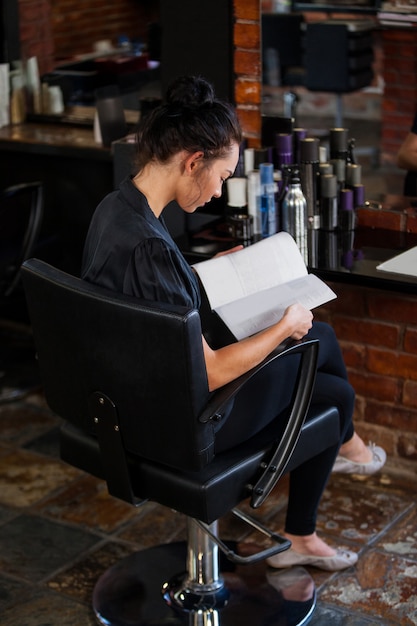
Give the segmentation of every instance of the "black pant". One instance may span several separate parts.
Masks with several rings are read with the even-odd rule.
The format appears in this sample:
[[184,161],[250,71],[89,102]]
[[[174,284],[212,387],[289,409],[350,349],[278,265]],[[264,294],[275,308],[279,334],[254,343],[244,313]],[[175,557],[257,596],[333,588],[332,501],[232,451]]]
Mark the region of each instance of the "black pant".
[[[340,347],[333,330],[327,323],[315,322],[306,339],[320,339],[316,380],[313,394],[312,403],[332,405],[338,408],[340,419],[340,442],[304,463],[291,472],[289,496],[285,530],[291,534],[300,535],[311,534],[315,530],[318,506],[332,469],[340,445],[351,438],[354,432],[352,421],[355,396],[354,391],[347,379],[347,374]],[[290,355],[284,359],[272,362],[255,377],[236,398],[234,405],[227,419],[216,435],[216,449],[220,451],[230,448],[249,438],[262,429],[284,410],[290,401],[294,384],[299,355]]]

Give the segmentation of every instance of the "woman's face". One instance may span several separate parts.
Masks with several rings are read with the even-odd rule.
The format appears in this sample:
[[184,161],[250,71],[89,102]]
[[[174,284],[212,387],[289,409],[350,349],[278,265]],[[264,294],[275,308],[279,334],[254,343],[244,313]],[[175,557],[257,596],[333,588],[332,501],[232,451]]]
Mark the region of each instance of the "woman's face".
[[236,168],[239,157],[239,148],[238,144],[234,144],[226,157],[214,160],[208,163],[201,158],[196,160],[191,174],[188,178],[188,183],[187,187],[177,199],[178,203],[185,212],[192,213],[198,208],[203,206],[214,198],[220,197],[222,193],[222,188],[225,181],[232,175]]

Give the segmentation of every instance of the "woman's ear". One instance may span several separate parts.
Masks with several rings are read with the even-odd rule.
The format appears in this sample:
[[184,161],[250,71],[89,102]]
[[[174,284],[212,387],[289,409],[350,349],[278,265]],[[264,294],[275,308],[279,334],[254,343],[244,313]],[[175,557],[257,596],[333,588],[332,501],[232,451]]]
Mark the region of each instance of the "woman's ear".
[[202,151],[198,151],[191,154],[189,154],[185,160],[184,165],[185,172],[188,174],[192,174],[195,169],[202,161],[204,154]]

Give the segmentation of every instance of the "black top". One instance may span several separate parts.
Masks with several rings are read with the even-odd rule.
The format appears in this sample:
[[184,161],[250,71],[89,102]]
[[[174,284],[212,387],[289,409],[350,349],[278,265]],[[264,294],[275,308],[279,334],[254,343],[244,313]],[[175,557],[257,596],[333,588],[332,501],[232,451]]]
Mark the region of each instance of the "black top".
[[197,280],[192,270],[168,232],[162,218],[157,218],[150,208],[146,198],[127,177],[121,184],[119,190],[111,193],[104,198],[95,211],[88,232],[84,250],[81,275],[83,279],[111,290],[149,300],[182,305],[192,308],[200,309],[200,294]]

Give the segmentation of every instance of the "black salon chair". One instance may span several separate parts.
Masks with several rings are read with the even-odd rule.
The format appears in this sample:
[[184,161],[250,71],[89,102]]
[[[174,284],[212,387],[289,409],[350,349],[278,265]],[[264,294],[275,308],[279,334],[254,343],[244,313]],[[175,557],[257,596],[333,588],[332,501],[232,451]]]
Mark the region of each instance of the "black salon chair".
[[[195,310],[143,301],[108,291],[68,275],[34,258],[24,263],[22,271],[46,398],[51,408],[65,421],[61,431],[61,458],[70,464],[106,480],[110,494],[136,505],[150,499],[188,516],[188,543],[175,543],[151,548],[129,556],[100,576],[93,594],[93,608],[100,624],[117,626],[186,625],[203,626],[285,625],[306,624],[315,607],[314,582],[305,570],[285,572],[267,570],[263,559],[289,547],[289,543],[234,507],[248,498],[253,508],[260,507],[282,474],[339,439],[338,413],[334,407],[312,407],[305,423],[314,381],[318,343],[314,341],[283,346],[258,367],[214,393],[209,393],[202,348],[200,316]],[[298,379],[285,426],[272,424],[246,442],[220,454],[215,453],[215,428],[233,398],[273,359],[285,359],[291,355],[299,361]],[[231,511],[271,540],[256,554],[242,555],[234,543],[225,543],[217,536],[217,520]]]
[[0,191],[0,402],[14,401],[40,385],[38,367],[33,357],[33,338],[28,322],[26,304],[20,280],[20,268],[23,261],[34,254],[34,247],[38,239],[43,217],[43,186],[41,182],[26,182],[10,186]]

